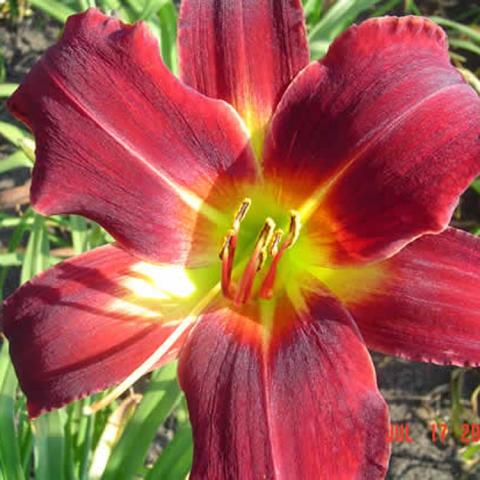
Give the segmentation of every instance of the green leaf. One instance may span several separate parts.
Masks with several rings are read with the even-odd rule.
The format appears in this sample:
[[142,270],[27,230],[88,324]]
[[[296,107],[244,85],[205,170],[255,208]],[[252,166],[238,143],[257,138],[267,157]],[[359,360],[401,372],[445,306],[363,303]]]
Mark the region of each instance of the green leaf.
[[53,0],[30,0],[31,5],[41,10],[46,13],[53,18],[63,24],[69,16],[78,13],[68,6],[63,3],[59,1]]
[[479,194],[480,194],[480,177],[479,177],[474,180],[474,181],[471,185],[472,188]]
[[0,121],[0,136],[2,136],[14,145],[22,150],[33,162],[35,157],[34,151],[35,147],[34,141],[31,135],[26,131],[10,123]]
[[0,266],[4,267],[7,266],[21,266],[24,260],[24,256],[22,253],[16,252],[11,252],[7,253],[0,253]]
[[25,130],[10,123],[6,122],[0,121],[0,136],[2,136],[7,140],[14,145],[18,147],[27,140],[32,140],[32,136]]
[[15,91],[18,86],[18,84],[8,83],[2,83],[4,84],[0,84],[0,98],[4,98],[8,97]]
[[477,55],[480,55],[480,46],[470,41],[463,40],[454,38],[450,38],[449,41],[450,47],[453,47],[468,51],[473,53]]
[[14,370],[9,357],[7,340],[3,340],[0,350],[0,430],[1,434],[0,447],[0,470],[5,473],[5,478],[9,480],[22,480],[24,479],[15,423],[15,398],[17,387],[17,382]]
[[352,23],[361,13],[377,4],[380,0],[338,0],[325,14],[310,32],[309,37],[310,42],[322,40],[332,40]]
[[81,446],[80,450],[81,456],[79,467],[79,474],[78,476],[79,480],[88,480],[88,468],[90,459],[93,452],[92,450],[94,421],[95,419],[94,415],[92,415],[87,417],[83,416],[83,425],[85,426],[82,432],[82,441],[80,445]]
[[19,168],[32,167],[32,162],[30,158],[21,150],[17,150],[17,151],[1,159],[0,160],[0,174]]
[[382,16],[391,12],[397,5],[401,3],[402,0],[389,0],[384,3],[382,1],[378,7],[374,9],[370,17],[377,17]]
[[124,13],[128,15],[129,21],[132,22],[136,21],[140,18],[144,5],[144,1],[134,0],[122,0],[120,3],[120,10],[124,12]]
[[462,424],[464,408],[462,402],[462,394],[465,376],[465,369],[457,368],[451,373],[450,384],[450,394],[452,406],[450,412],[450,424],[452,432],[456,439],[460,439],[462,432]]
[[[28,225],[33,219],[33,210],[29,207],[22,216],[19,224],[15,228],[10,237],[8,245],[8,252],[13,253],[19,246],[28,227]],[[9,267],[5,267],[1,269],[0,278],[0,291],[2,294],[2,300],[3,298],[3,287],[8,273]]]
[[89,244],[90,248],[94,248],[105,244],[114,241],[104,229],[95,223],[91,222],[91,228],[89,240]]
[[171,2],[168,0],[146,0],[142,11],[140,15],[139,19],[144,20],[148,20],[158,12],[162,6]]
[[126,427],[119,441],[114,447],[101,480],[116,480],[120,478],[134,478],[135,474],[141,469],[152,441],[160,425],[162,425],[181,397],[180,390],[176,380],[176,364],[172,363],[153,373],[150,384],[135,412]]
[[94,0],[77,0],[77,4],[79,12],[80,11],[84,11],[88,9],[89,8],[96,8],[97,6],[96,1]]
[[64,445],[65,467],[65,480],[76,480],[75,472],[74,467],[74,431],[75,427],[71,420],[71,415],[69,415],[67,409],[66,422],[64,428]]
[[[23,217],[21,217],[10,215],[4,213],[0,213],[0,228],[14,228],[18,226],[22,221]],[[30,225],[34,222],[30,218],[25,222]]]
[[314,59],[318,59],[324,56],[328,50],[329,47],[331,43],[331,42],[327,40],[325,41],[315,41],[310,43],[310,55],[312,60]]
[[6,71],[5,60],[1,48],[0,51],[0,82],[5,82],[6,76]]
[[474,443],[469,446],[465,448],[461,454],[463,460],[465,461],[469,461],[473,460],[476,456],[480,454],[480,443]]
[[319,20],[322,14],[324,5],[324,0],[306,0],[304,3],[304,13],[307,20],[307,25],[311,26],[315,25]]
[[88,230],[87,221],[83,217],[75,215],[70,215],[70,229],[72,237],[72,242],[75,253],[79,254],[85,252],[88,246]]
[[173,439],[161,454],[151,471],[146,475],[145,480],[155,480],[159,479],[166,480],[176,480],[186,478],[191,467],[193,452],[192,431],[188,422],[179,427]]
[[469,37],[476,42],[480,43],[480,31],[476,30],[461,23],[456,22],[452,20],[436,16],[432,16],[429,18],[438,24],[456,31],[460,33]]
[[421,11],[420,10],[414,1],[415,0],[405,0],[404,5],[405,12],[408,13],[416,15],[422,15]]
[[64,412],[60,410],[55,410],[41,416],[34,421],[34,441],[35,463],[35,480],[63,480],[65,476],[64,471],[65,448],[63,418]]
[[49,267],[49,241],[45,229],[45,217],[34,213],[34,221],[27,245],[21,272],[21,283],[25,282],[37,274]]
[[480,80],[474,73],[469,70],[465,68],[458,68],[459,72],[463,75],[464,79],[470,84],[470,86],[474,88],[480,96]]
[[33,447],[33,435],[30,422],[26,418],[27,418],[25,408],[24,406],[21,410],[20,408],[19,411],[24,412],[26,419],[23,422],[26,432],[21,446],[22,466],[23,471],[25,477],[30,477],[31,467],[33,459],[32,457]]
[[177,12],[175,6],[171,1],[166,1],[161,7],[158,12],[158,16],[160,29],[160,41],[162,57],[168,68],[175,74],[177,69],[176,48],[177,26]]

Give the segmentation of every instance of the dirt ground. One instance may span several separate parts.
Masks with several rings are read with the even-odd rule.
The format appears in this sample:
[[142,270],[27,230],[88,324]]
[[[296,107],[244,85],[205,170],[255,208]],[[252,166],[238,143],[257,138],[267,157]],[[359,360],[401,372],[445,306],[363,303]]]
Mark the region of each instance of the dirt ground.
[[[467,474],[462,472],[461,465],[457,457],[458,447],[450,434],[443,445],[437,438],[436,444],[432,440],[431,420],[438,419],[448,423],[451,410],[449,383],[453,368],[407,361],[378,354],[373,355],[377,371],[379,386],[389,405],[392,424],[409,424],[412,443],[393,443],[388,479],[393,480],[446,480],[459,479],[480,480],[480,473]],[[480,381],[479,372],[472,371],[465,387],[466,393]]]
[[[457,456],[457,447],[450,436],[444,445],[432,442],[429,421],[434,418],[442,418],[448,422],[450,409],[449,384],[452,368],[404,361],[374,353],[374,360],[377,368],[379,385],[390,407],[392,423],[409,424],[412,443],[393,444],[393,449],[388,478],[392,480],[425,480],[480,479],[480,473],[468,475],[463,474]],[[8,82],[19,82],[36,59],[58,36],[59,28],[40,15],[36,15],[15,26],[0,23],[0,49],[3,45],[3,52]],[[25,170],[8,175],[0,175],[0,189],[23,184],[27,178],[29,172]],[[0,140],[0,158],[11,150],[6,144]],[[471,386],[480,383],[480,375],[473,373],[470,379]],[[5,119],[7,115],[4,105],[0,105],[0,118]],[[11,277],[8,287],[10,291],[15,285],[15,277]],[[0,241],[6,242],[5,232],[1,232]]]

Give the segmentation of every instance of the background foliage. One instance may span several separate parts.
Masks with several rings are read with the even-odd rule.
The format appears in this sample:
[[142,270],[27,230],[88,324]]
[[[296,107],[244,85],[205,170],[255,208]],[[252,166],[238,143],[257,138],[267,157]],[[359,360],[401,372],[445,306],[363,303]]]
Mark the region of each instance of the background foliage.
[[[24,480],[32,477],[39,480],[102,479],[181,479],[187,476],[191,465],[192,447],[191,432],[184,400],[177,384],[174,364],[155,372],[128,394],[96,414],[89,416],[83,414],[83,408],[99,397],[85,399],[31,422],[27,418],[24,396],[20,392],[9,357],[6,339],[0,339],[0,480]],[[6,282],[23,283],[39,272],[65,258],[86,251],[109,241],[108,236],[97,224],[73,215],[41,217],[28,206],[28,183],[0,192],[0,238],[3,243],[0,253],[0,290],[4,295]],[[446,1],[382,0],[304,0],[312,58],[320,58],[337,35],[356,20],[387,14],[428,14],[449,32],[452,59],[468,81],[480,92],[479,68],[480,44],[480,3],[461,1],[448,5]],[[162,55],[169,68],[176,74],[176,25],[178,9],[176,3],[169,0],[0,0],[0,25],[14,26],[37,14],[46,22],[61,25],[69,15],[95,6],[128,22],[145,20],[158,38]],[[30,170],[34,161],[34,142],[31,135],[0,108],[0,139],[11,146],[0,150],[0,177]],[[466,398],[463,384],[469,370],[455,369],[452,375],[450,390],[450,410],[446,418],[437,418],[438,422],[447,421],[454,436],[459,435],[461,422],[480,422],[478,415],[479,387],[470,389],[471,398]],[[477,180],[460,205],[455,217],[456,225],[478,234],[480,230],[478,209],[480,192],[480,181]],[[458,447],[458,454],[465,478],[474,473],[480,463],[480,443]],[[17,85],[6,82],[7,75],[0,44],[0,103],[12,93]]]

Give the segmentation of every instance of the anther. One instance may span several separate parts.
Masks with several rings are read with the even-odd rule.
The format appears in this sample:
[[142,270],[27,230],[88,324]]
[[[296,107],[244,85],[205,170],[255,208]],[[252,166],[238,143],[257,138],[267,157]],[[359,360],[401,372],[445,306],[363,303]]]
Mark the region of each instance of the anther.
[[[261,270],[265,263],[268,256],[269,250],[269,246],[273,238],[275,225],[274,221],[270,218],[267,218],[265,222],[264,226],[259,236],[258,242],[262,242],[263,246],[260,251],[258,259],[257,272]],[[265,236],[262,239],[262,233]]]
[[228,231],[219,255],[222,262],[222,271],[221,282],[223,294],[228,298],[233,298],[233,288],[231,284],[231,277],[235,253],[240,225],[249,210],[251,203],[251,199],[245,198],[242,202],[234,217],[232,228]]
[[262,267],[268,254],[268,247],[272,239],[275,226],[275,222],[271,218],[267,218],[260,232],[252,254],[243,273],[235,299],[235,304],[238,306],[248,301],[250,296],[257,271]]
[[273,257],[278,253],[278,249],[282,238],[284,234],[283,230],[279,229],[277,230],[276,230],[274,234],[271,242],[269,246],[269,254]]
[[245,198],[242,202],[238,210],[235,215],[234,219],[233,228],[237,233],[238,231],[241,223],[245,217],[250,207],[251,203],[251,199],[249,198]]
[[220,251],[219,256],[220,260],[223,260],[225,256],[227,256],[231,247],[231,243],[232,238],[235,234],[235,230],[231,229],[227,231],[227,235],[225,236],[223,245]]
[[290,213],[290,221],[288,234],[283,243],[279,246],[280,240],[276,240],[276,235],[273,236],[271,251],[276,250],[276,253],[272,254],[273,258],[268,271],[264,279],[260,288],[259,297],[265,299],[269,299],[272,297],[276,274],[279,262],[286,250],[294,245],[298,238],[301,227],[300,217],[297,211],[292,210]]
[[288,244],[285,248],[289,248],[295,244],[298,239],[300,233],[301,227],[301,222],[299,213],[294,210],[290,210],[290,217],[289,232],[286,241]]

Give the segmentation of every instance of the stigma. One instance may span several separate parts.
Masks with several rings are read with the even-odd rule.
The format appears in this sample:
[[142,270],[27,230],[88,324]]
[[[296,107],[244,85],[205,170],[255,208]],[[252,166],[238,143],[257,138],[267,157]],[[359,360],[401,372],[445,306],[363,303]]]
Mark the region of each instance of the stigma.
[[[281,229],[276,229],[276,225],[273,219],[269,217],[265,219],[264,223],[258,234],[250,256],[237,282],[232,281],[232,276],[235,265],[235,254],[237,249],[238,237],[242,222],[246,216],[251,205],[251,199],[245,198],[235,214],[231,229],[227,232],[219,255],[222,263],[221,274],[221,282],[222,292],[225,297],[232,300],[236,306],[240,306],[248,302],[255,295],[262,299],[271,299],[274,293],[275,283],[279,262],[287,250],[293,246],[297,240],[301,229],[300,215],[294,210],[290,211],[290,220],[287,234]],[[259,288],[255,294],[254,289],[255,280],[268,262],[269,266],[262,278]]]

